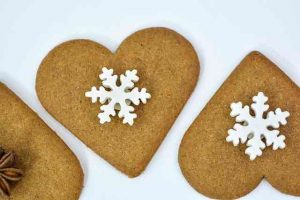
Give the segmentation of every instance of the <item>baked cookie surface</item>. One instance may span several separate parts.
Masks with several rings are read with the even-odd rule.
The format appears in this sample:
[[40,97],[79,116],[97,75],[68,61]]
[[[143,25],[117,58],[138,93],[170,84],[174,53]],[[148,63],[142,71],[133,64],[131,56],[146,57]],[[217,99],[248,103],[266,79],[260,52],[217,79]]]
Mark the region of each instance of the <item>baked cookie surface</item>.
[[0,146],[8,150],[15,151],[17,158],[17,163],[19,167],[24,173],[23,178],[16,184],[12,186],[10,200],[29,200],[38,199],[45,200],[56,199],[67,200],[78,199],[83,185],[83,173],[78,160],[72,152],[54,132],[24,103],[11,91],[4,85],[0,82]]
[[[300,196],[300,124],[300,92],[299,87],[272,62],[259,52],[252,52],[244,58],[244,59],[224,83],[208,103],[193,123],[186,133],[181,143],[179,154],[179,163],[183,174],[187,180],[196,190],[205,195],[214,198],[228,199],[241,197],[252,191],[261,181],[264,177],[275,188],[284,193]],[[289,111],[290,115],[287,120],[289,122],[284,126],[279,127],[280,131],[285,137],[286,148],[274,151],[270,147],[265,148],[262,155],[251,161],[245,153],[246,145],[240,145],[236,147],[226,141],[228,135],[227,131],[232,128],[235,123],[234,119],[230,115],[230,107],[231,103],[241,101],[245,105],[250,105],[252,102],[252,97],[261,91],[265,93],[269,98],[270,111],[279,108]]]
[[[36,83],[36,91],[41,102],[48,112],[52,115],[81,140],[94,151],[119,170],[131,177],[137,176],[144,170],[174,122],[193,90],[197,81],[199,72],[199,62],[195,50],[187,40],[174,31],[164,28],[150,28],[136,32],[123,41],[115,53],[95,42],[88,40],[74,40],[63,43],[53,49],[42,62],[38,71]],[[85,97],[85,92],[89,91],[92,86],[100,86],[99,75],[103,67],[112,68],[117,75],[123,74],[127,70],[137,69],[140,79],[135,85],[140,88],[146,87],[152,97],[146,104],[135,107],[137,118],[132,126],[123,124],[121,119],[114,117],[110,123],[100,124],[97,115],[100,110],[101,103],[92,104],[89,98]]]

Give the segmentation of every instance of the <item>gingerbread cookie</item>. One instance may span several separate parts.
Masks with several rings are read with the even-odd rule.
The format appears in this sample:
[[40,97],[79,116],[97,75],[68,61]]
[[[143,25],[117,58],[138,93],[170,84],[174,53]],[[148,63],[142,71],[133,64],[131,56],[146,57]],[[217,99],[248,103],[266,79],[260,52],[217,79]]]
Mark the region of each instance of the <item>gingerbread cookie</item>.
[[274,187],[284,193],[299,196],[300,192],[300,118],[300,91],[298,86],[273,63],[264,56],[258,52],[251,52],[238,66],[212,98],[188,130],[181,143],[179,154],[179,163],[184,176],[191,185],[201,193],[212,198],[232,199],[240,197],[250,192],[265,178]]
[[83,174],[79,162],[71,151],[55,133],[27,106],[14,94],[4,85],[0,83],[0,147],[0,200],[1,197],[10,195],[10,199],[15,200],[50,199],[62,199],[60,200],[78,199],[80,194],[83,182]]
[[63,43],[53,49],[42,62],[38,71],[36,83],[36,89],[39,99],[46,110],[93,150],[119,170],[131,177],[137,176],[144,170],[174,122],[193,90],[197,81],[199,72],[199,62],[195,51],[191,44],[183,37],[174,31],[164,28],[150,28],[136,32],[123,41],[115,53],[95,42],[88,40],[74,40]]

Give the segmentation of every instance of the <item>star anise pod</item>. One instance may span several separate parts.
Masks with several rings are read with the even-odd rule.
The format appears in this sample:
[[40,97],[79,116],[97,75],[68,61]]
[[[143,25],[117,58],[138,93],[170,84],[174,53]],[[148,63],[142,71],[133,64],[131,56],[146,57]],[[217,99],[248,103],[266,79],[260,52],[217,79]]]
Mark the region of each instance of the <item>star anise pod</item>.
[[12,151],[5,152],[0,146],[0,195],[5,196],[10,196],[10,183],[12,182],[16,182],[20,180],[22,178],[23,174],[22,170],[19,169],[14,166],[16,157],[16,154]]

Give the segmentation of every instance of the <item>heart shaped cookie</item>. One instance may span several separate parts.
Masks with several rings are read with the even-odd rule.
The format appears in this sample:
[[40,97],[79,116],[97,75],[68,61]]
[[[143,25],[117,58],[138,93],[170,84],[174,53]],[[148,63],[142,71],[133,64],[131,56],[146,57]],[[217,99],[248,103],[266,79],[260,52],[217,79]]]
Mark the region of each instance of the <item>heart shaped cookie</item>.
[[[282,192],[296,196],[300,196],[300,155],[300,92],[299,87],[282,72],[278,67],[259,52],[252,52],[246,57],[223,84],[189,128],[182,141],[179,153],[179,162],[182,172],[189,183],[199,192],[210,197],[220,199],[229,199],[241,197],[251,191],[265,178],[273,186]],[[235,119],[231,118],[241,112],[250,113],[252,117],[248,117],[240,116],[237,120],[241,124],[235,125]],[[272,118],[270,125],[267,130],[261,129],[262,119]],[[261,135],[258,139],[260,151],[253,140],[256,129],[260,135],[267,131],[266,135]],[[231,138],[244,131],[248,136],[237,139]],[[263,114],[262,111],[275,110],[267,115]],[[241,104],[246,105],[251,105],[250,109],[246,106],[241,110]],[[278,134],[277,141],[274,135],[267,135],[274,133]],[[254,121],[254,116],[258,116],[259,121]],[[244,139],[248,140],[247,144],[239,144],[239,142],[246,143]],[[245,130],[248,126],[252,126],[251,130]],[[270,143],[274,138],[273,149]],[[277,118],[281,125],[277,124]],[[231,141],[237,146],[234,146]]]
[[[47,111],[94,151],[118,169],[131,177],[138,176],[144,169],[161,143],[192,92],[198,79],[199,69],[199,62],[195,51],[191,44],[183,37],[174,31],[164,28],[150,28],[136,32],[123,41],[115,53],[95,42],[88,40],[74,40],[63,43],[53,49],[42,62],[38,71],[36,83],[36,89],[39,99]],[[124,74],[126,70],[136,69],[140,79],[135,85],[140,88],[146,88],[151,94],[151,99],[145,104],[135,107],[136,118],[132,126],[122,123],[122,119],[115,117],[108,123],[100,124],[97,116],[100,110],[101,103],[92,104],[85,94],[93,86],[101,85],[99,75],[104,67],[114,70],[114,74]]]
[[[48,199],[71,200],[78,199],[83,185],[83,173],[78,160],[68,147],[64,143],[29,107],[4,85],[0,82],[0,147],[6,150],[6,154],[0,149],[0,199],[2,199],[1,195],[10,195],[9,199],[16,200]],[[11,168],[15,167],[23,171],[23,178],[17,182],[17,171]],[[16,156],[5,156],[14,150]],[[12,166],[14,159],[17,166]]]

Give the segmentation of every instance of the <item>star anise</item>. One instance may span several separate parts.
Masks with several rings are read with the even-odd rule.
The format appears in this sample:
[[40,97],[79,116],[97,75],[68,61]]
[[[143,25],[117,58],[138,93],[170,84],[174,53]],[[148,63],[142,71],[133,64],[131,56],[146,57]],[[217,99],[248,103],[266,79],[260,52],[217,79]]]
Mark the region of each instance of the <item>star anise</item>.
[[12,182],[16,182],[20,180],[22,178],[23,174],[22,170],[19,169],[14,166],[16,157],[16,154],[12,151],[5,152],[0,146],[0,196],[10,196],[10,183]]

